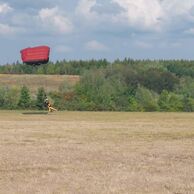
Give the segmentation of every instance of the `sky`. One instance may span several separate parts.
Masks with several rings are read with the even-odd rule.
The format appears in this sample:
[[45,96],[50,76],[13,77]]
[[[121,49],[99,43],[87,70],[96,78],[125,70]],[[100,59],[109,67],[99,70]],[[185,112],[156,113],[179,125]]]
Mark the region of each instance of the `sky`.
[[98,59],[105,58],[111,61],[119,58],[148,59],[194,59],[194,0],[33,0],[0,0],[0,64],[12,63],[18,60],[21,62],[20,55],[20,50],[27,47],[31,47],[41,45],[47,45],[51,47],[51,53],[50,58],[53,62],[57,60]]

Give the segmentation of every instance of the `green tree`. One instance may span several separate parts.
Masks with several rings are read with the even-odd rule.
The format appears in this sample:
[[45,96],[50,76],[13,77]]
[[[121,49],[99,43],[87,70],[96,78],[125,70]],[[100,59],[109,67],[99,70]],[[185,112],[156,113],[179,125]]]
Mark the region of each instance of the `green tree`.
[[46,93],[43,87],[42,87],[38,89],[38,92],[36,98],[36,103],[35,101],[36,106],[39,110],[43,110],[45,108],[44,104],[45,96],[46,98]]
[[139,108],[143,110],[141,111],[157,111],[159,108],[157,102],[157,95],[153,92],[148,89],[141,86],[138,86],[135,97],[136,97],[136,99],[141,108]]
[[170,93],[169,102],[170,111],[176,112],[181,111],[183,111],[183,99],[181,95],[178,95],[174,93]]
[[184,77],[183,79],[182,77],[178,88],[177,89],[177,93],[181,94],[188,97],[194,98],[194,79],[190,77]]
[[158,93],[161,93],[163,90],[172,91],[176,88],[175,87],[179,82],[178,78],[176,76],[169,72],[164,72],[159,69],[149,69],[144,75],[142,81],[142,85],[146,86],[145,87],[150,89]]
[[6,91],[4,87],[0,87],[0,107],[3,108],[4,108],[6,103],[5,104],[6,99],[5,101]]
[[187,96],[184,96],[183,101],[183,110],[187,112],[193,112],[194,110],[194,99]]
[[30,94],[29,89],[25,86],[24,85],[21,89],[19,102],[18,103],[19,108],[25,109],[30,108],[31,102]]
[[163,90],[159,98],[158,103],[159,106],[161,111],[170,111],[172,112],[183,111],[185,105],[185,109],[186,109],[190,108],[187,106],[191,106],[190,102],[185,99],[182,95],[178,95],[172,92],[170,93],[165,90]]
[[7,110],[8,109],[17,109],[17,105],[19,98],[19,88],[15,87],[11,87],[13,88],[9,88],[6,93],[5,98],[5,102]]
[[128,100],[129,102],[129,109],[127,110],[132,111],[141,111],[141,105],[140,107],[137,101],[134,96],[129,96]]
[[169,94],[167,90],[163,90],[161,94],[160,95],[158,102],[158,104],[160,108],[161,111],[169,111],[170,110],[169,103]]

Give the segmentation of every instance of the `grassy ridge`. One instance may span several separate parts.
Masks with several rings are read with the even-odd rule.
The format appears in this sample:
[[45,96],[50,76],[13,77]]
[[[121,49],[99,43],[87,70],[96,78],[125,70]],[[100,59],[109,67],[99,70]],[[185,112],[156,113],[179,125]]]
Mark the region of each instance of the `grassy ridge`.
[[53,91],[58,90],[59,86],[65,81],[72,85],[76,84],[79,80],[79,76],[73,75],[36,75],[18,74],[0,74],[0,86],[13,87],[20,87],[24,85],[28,87],[32,93],[35,93],[39,87],[44,87],[46,91]]

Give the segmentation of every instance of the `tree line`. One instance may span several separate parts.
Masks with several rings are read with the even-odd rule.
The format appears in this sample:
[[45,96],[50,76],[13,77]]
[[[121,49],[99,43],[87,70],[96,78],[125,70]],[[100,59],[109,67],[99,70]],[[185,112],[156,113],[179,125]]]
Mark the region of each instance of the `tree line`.
[[44,88],[39,88],[36,95],[35,96],[31,94],[29,89],[27,86],[23,86],[20,88],[15,87],[11,88],[9,88],[1,86],[0,89],[0,108],[3,109],[12,109],[10,110],[19,109],[35,109],[42,110],[46,109],[44,102],[46,95]]
[[0,74],[45,74],[54,75],[52,74],[61,75],[80,75],[86,70],[88,70],[94,67],[98,68],[105,67],[110,63],[105,59],[101,59],[103,60],[88,60],[82,61],[84,60],[75,61],[71,61],[61,60],[63,61],[50,62],[47,64],[38,66],[34,66],[30,65],[22,64],[18,62],[11,64],[0,65]]
[[[122,60],[116,60],[113,62],[109,62],[105,60],[75,61],[62,61],[34,68],[26,65],[19,64],[5,65],[0,68],[0,73],[11,73],[6,70],[7,66],[12,73],[19,73],[64,74],[74,74],[81,75],[81,81],[74,86],[72,86],[65,82],[55,91],[53,91],[47,94],[52,101],[54,106],[60,110],[101,111],[174,111],[172,112],[183,111],[190,112],[194,111],[194,61],[182,60],[141,60],[126,59]],[[44,88],[39,89],[36,96],[31,95],[27,86],[23,86],[29,95],[22,95],[23,87],[20,91],[15,88],[11,88],[0,87],[0,107],[12,109],[20,108],[24,109],[25,108],[44,109],[43,104],[43,97],[45,94]],[[25,70],[18,72],[21,67],[25,66]],[[40,90],[42,93],[40,96]]]
[[100,69],[101,68],[105,68],[109,66],[114,66],[119,64],[124,65],[128,65],[136,69],[138,68],[140,70],[141,68],[145,69],[147,68],[148,69],[152,67],[155,68],[160,68],[165,69],[170,72],[173,73],[179,77],[184,76],[189,76],[194,77],[194,61],[192,60],[136,60],[129,58],[125,58],[124,60],[120,60],[118,59],[112,62],[107,61],[106,59],[94,60],[95,59],[89,60],[69,60],[71,61],[63,60],[54,62],[50,62],[47,64],[38,66],[34,66],[22,64],[17,61],[16,63],[10,64],[0,65],[0,74],[48,74],[53,75],[51,74],[64,75],[82,75],[85,71],[86,70],[90,70],[94,68]]

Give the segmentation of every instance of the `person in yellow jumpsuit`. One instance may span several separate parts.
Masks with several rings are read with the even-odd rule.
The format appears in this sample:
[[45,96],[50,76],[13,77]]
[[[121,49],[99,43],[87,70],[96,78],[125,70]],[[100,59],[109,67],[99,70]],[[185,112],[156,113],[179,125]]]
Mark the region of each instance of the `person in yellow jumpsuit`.
[[44,101],[44,102],[47,107],[49,112],[57,111],[57,109],[53,108],[47,97],[46,98]]

